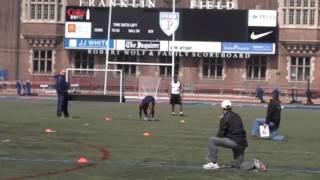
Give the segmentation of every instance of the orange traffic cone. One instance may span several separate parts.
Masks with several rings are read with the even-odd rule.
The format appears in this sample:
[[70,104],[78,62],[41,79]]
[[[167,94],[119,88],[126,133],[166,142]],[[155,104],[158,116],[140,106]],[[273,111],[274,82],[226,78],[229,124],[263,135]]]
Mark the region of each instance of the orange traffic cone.
[[45,129],[45,132],[48,133],[52,133],[56,132],[56,131],[50,128]]
[[88,159],[84,157],[80,157],[77,162],[80,164],[85,164],[89,163]]
[[152,135],[148,132],[146,130],[143,134],[144,137],[148,137]]
[[106,115],[105,117],[105,121],[111,121],[112,119],[113,118],[109,115]]

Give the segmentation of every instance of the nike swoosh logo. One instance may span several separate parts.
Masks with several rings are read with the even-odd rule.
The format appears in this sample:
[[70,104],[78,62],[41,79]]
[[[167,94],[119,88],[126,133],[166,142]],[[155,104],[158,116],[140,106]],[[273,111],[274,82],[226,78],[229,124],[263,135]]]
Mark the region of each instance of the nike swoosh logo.
[[274,32],[272,31],[268,31],[270,32],[267,32],[259,34],[255,34],[255,32],[252,32],[250,36],[251,39],[254,40],[259,39],[272,33]]

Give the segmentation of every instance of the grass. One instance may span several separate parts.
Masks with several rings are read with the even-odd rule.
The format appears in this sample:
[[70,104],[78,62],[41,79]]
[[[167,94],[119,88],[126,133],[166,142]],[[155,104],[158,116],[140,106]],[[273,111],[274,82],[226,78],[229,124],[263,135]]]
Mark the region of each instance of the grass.
[[[320,179],[320,155],[319,126],[319,111],[283,109],[280,131],[288,137],[288,141],[283,143],[266,140],[254,140],[248,137],[249,147],[246,152],[246,160],[250,160],[256,157],[262,160],[268,165],[269,169],[267,173],[229,169],[225,169],[213,172],[204,170],[200,167],[206,162],[208,138],[216,134],[218,126],[218,117],[220,113],[218,106],[200,105],[185,105],[184,110],[185,114],[184,118],[171,116],[169,104],[156,104],[156,116],[161,121],[151,122],[138,121],[138,105],[134,103],[121,104],[117,103],[85,102],[71,102],[69,108],[73,119],[59,119],[55,116],[56,106],[55,100],[43,100],[9,99],[1,98],[0,103],[0,141],[8,139],[11,141],[0,143],[0,179],[11,179],[35,175],[34,179],[83,179],[98,180],[102,179],[119,180],[176,180],[249,179]],[[245,108],[235,107],[234,110],[242,116],[248,134],[250,134],[251,124],[255,118],[265,116],[266,108]],[[222,148],[219,152],[219,163],[226,164],[231,161],[232,155],[230,150]],[[82,156],[84,156],[96,165],[70,171],[66,171],[79,166],[76,162]],[[85,144],[95,145],[109,151],[109,160],[101,161],[101,151]],[[43,131],[47,128],[55,129],[56,133],[48,134]],[[106,122],[103,117],[108,114],[112,116],[112,121]],[[144,131],[150,131],[151,137],[143,137]],[[184,124],[180,123],[181,119],[186,120]]]

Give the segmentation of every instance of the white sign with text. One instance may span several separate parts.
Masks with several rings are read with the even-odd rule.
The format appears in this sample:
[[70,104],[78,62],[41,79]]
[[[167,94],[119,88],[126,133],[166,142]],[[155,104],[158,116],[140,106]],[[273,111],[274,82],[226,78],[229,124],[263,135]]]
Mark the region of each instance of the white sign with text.
[[209,42],[191,41],[174,41],[174,44],[171,40],[171,42],[169,42],[169,50],[171,51],[173,50],[179,52],[201,52],[216,53],[220,53],[221,51],[221,42]]
[[65,27],[65,37],[68,38],[91,38],[91,23],[89,22],[66,22]]
[[248,15],[248,26],[263,27],[276,27],[277,25],[277,11],[275,10],[249,10]]

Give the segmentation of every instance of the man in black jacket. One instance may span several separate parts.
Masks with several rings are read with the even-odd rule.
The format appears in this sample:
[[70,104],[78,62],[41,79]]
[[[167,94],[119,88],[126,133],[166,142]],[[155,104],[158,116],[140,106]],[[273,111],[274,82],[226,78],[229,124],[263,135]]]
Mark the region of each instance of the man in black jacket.
[[270,132],[272,132],[277,131],[280,126],[281,111],[281,107],[279,99],[277,96],[274,96],[270,101],[268,105],[266,120],[266,122],[265,123],[269,125]]
[[246,137],[246,132],[243,125],[241,118],[238,114],[232,111],[232,105],[229,100],[225,100],[221,103],[221,107],[223,110],[223,114],[220,118],[219,130],[216,137],[212,137],[209,139],[208,152],[208,157],[209,163],[203,165],[203,169],[212,170],[219,169],[220,167],[217,162],[218,147],[222,147],[232,149],[233,153],[233,157],[234,159],[231,163],[231,167],[236,168],[249,170],[252,169],[257,169],[262,171],[266,171],[266,166],[259,160],[255,159],[251,162],[244,162],[244,158],[245,150],[248,145]]
[[261,118],[256,119],[253,123],[252,129],[252,133],[251,133],[253,137],[258,138],[260,137],[259,131],[259,127],[262,125],[265,127],[269,127],[270,135],[271,140],[282,141],[286,140],[285,136],[279,134],[278,132],[279,126],[280,128],[281,110],[282,108],[280,102],[279,97],[276,92],[270,100],[268,104],[267,110],[267,114],[265,119]]
[[57,104],[57,115],[59,118],[62,114],[63,111],[63,113],[65,118],[69,118],[68,105],[68,92],[69,86],[67,82],[66,83],[65,74],[65,70],[61,70],[60,74],[54,77],[55,79],[55,86],[57,94],[58,103]]

